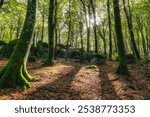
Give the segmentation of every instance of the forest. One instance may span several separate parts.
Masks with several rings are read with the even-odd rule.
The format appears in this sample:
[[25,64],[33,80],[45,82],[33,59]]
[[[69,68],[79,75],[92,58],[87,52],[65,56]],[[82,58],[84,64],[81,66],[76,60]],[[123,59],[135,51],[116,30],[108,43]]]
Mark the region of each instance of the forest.
[[150,19],[150,0],[0,0],[0,100],[149,100],[150,98]]

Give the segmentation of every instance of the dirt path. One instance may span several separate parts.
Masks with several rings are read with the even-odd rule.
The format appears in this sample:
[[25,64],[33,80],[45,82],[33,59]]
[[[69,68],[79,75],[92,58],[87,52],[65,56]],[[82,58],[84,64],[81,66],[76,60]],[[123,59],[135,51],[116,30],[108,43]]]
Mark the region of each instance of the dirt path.
[[[36,63],[28,65],[30,74],[38,79],[39,81],[31,83],[32,87],[28,89],[23,92],[21,92],[19,88],[15,89],[1,89],[0,92],[0,99],[48,99],[46,100],[53,99],[87,99],[85,100],[92,99],[108,99],[106,100],[114,99],[112,100],[121,99],[150,99],[150,95],[149,93],[150,89],[148,87],[150,83],[150,81],[145,78],[143,80],[143,76],[136,70],[132,68],[134,68],[133,66],[129,66],[130,70],[132,73],[131,77],[127,77],[132,81],[124,80],[128,78],[124,76],[118,76],[114,74],[116,66],[116,64],[114,63],[108,63],[104,65],[98,66],[98,68],[96,69],[86,69],[86,66],[81,64],[70,61],[64,61],[62,60],[57,62],[57,64],[53,67],[40,67],[41,63],[41,62]],[[6,60],[2,60],[4,61],[0,61],[0,66],[3,67],[5,63],[6,65]],[[137,74],[139,74],[138,76],[137,78]]]

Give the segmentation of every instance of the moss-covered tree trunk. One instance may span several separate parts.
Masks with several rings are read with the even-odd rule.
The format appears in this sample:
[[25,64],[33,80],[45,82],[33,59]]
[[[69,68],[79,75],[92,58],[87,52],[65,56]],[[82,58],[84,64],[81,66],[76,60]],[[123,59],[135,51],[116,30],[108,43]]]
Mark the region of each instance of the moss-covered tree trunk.
[[127,66],[127,62],[125,54],[125,50],[123,38],[122,29],[121,22],[120,11],[119,4],[119,0],[113,0],[114,12],[115,21],[115,25],[117,40],[118,49],[119,61],[119,65],[116,73],[118,74],[125,75],[129,75],[129,72]]
[[0,88],[16,87],[19,86],[23,87],[25,89],[29,87],[30,87],[30,85],[29,81],[32,81],[33,79],[28,73],[26,67],[27,60],[29,53],[32,41],[32,36],[34,31],[36,19],[36,14],[37,0],[28,0],[28,4],[26,17],[23,29],[19,39],[12,54],[8,63],[5,67],[0,73]]
[[54,0],[50,0],[49,11],[48,26],[48,33],[49,43],[48,56],[46,62],[43,64],[46,66],[50,66],[54,65],[54,9],[55,3],[54,5]]

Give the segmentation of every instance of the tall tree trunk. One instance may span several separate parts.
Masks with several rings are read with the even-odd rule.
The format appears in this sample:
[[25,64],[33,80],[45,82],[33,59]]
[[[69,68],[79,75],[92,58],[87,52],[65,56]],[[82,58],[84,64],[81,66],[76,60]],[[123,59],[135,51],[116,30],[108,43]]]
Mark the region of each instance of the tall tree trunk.
[[55,53],[57,53],[57,49],[58,37],[57,24],[57,19],[58,5],[57,0],[55,0],[55,14],[54,18],[55,22]]
[[129,32],[132,44],[132,45],[134,52],[132,53],[135,53],[136,57],[136,58],[140,60],[141,58],[138,50],[137,47],[135,40],[135,38],[133,30],[132,18],[132,14],[130,8],[130,4],[128,0],[129,12],[129,14],[126,7],[126,3],[125,0],[123,0],[123,4],[124,10],[126,17],[128,25]]
[[84,4],[83,0],[79,0],[81,1],[84,13],[86,26],[87,34],[87,52],[89,52],[90,48],[90,26],[89,28],[88,23],[87,12],[85,2]]
[[110,0],[107,0],[107,6],[108,20],[109,34],[109,60],[112,60],[112,32],[110,31],[112,30],[111,26],[112,28],[111,23],[111,19],[110,6]]
[[69,0],[69,18],[68,29],[68,33],[67,46],[68,47],[70,43],[71,31],[71,0]]
[[83,55],[84,49],[83,36],[83,25],[82,21],[79,22],[80,32],[81,44],[81,49]]
[[107,59],[107,50],[106,37],[106,33],[105,26],[105,22],[104,20],[102,27],[103,38],[104,46],[104,54]]
[[46,62],[45,61],[44,65],[49,66],[50,66],[54,65],[54,25],[55,27],[54,22],[54,0],[50,0],[49,11],[48,26],[48,35],[49,43],[48,56]]
[[58,30],[58,43],[61,44],[61,30]]
[[[89,2],[88,7],[88,26],[87,24],[88,28],[87,31],[88,29],[88,33],[87,37],[88,35],[87,40],[88,38],[87,43],[87,52],[89,52],[91,48],[90,40],[90,36],[91,30],[90,32],[91,20],[91,12],[90,8],[91,10],[90,6],[91,6]],[[86,15],[86,17],[87,17],[87,16]]]
[[140,51],[140,37],[138,29],[136,32],[137,36],[137,42],[139,53]]
[[43,43],[44,38],[44,34],[45,22],[45,6],[43,4],[42,8],[43,12],[42,13],[42,29],[41,40]]
[[93,28],[94,32],[95,42],[95,53],[99,54],[98,53],[98,46],[97,33],[97,29],[96,18],[96,14],[94,5],[93,0],[90,0],[90,2],[93,14],[94,22]]
[[28,73],[26,67],[27,60],[29,53],[32,41],[33,38],[32,38],[35,26],[36,18],[37,0],[28,0],[28,4],[27,11],[26,19],[24,25],[20,38],[17,43],[9,61],[5,68],[0,72],[0,88],[15,87],[19,86],[18,85],[24,88],[25,89],[29,87],[30,87],[30,85],[29,81],[32,81],[33,79]]
[[150,43],[148,42],[150,42],[148,30],[148,27],[145,26],[145,31],[146,35],[145,33],[146,40],[147,52],[147,59],[149,56]]
[[141,33],[142,40],[142,44],[144,53],[144,57],[148,56],[147,55],[146,45],[145,38],[143,30],[143,26],[139,18],[140,17],[136,17],[136,20]]
[[116,72],[118,74],[125,75],[129,75],[129,72],[127,66],[127,62],[125,53],[125,49],[123,39],[122,29],[121,22],[120,11],[119,4],[119,0],[113,0],[114,13],[115,21],[115,25],[117,40],[118,49],[119,61],[119,65]]
[[115,45],[115,49],[114,50],[116,54],[118,51],[117,38],[115,33],[115,32],[111,34],[113,34],[114,44]]

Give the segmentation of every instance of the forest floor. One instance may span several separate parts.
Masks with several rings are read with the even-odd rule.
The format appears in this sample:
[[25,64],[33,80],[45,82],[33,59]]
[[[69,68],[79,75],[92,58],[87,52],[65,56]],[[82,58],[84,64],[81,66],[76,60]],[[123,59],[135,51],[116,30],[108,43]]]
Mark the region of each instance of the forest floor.
[[[66,61],[61,59],[56,61],[56,63],[54,67],[41,67],[42,63],[43,62],[39,61],[35,63],[29,63],[28,66],[29,73],[37,79],[39,80],[31,83],[31,87],[24,91],[21,91],[19,87],[15,89],[0,89],[0,99],[3,100],[28,100],[26,99],[33,100],[71,100],[80,100],[78,99],[87,100],[116,100],[120,99],[125,100],[130,99],[139,100],[143,100],[150,99],[150,66],[150,62],[144,63],[133,64],[128,66],[131,73],[130,77],[118,75],[115,74],[115,71],[117,63],[115,62],[107,62],[106,64],[98,66],[96,69],[87,69],[85,65],[79,63],[74,61]],[[0,68],[3,68],[6,64],[8,60],[4,59],[0,59]]]

